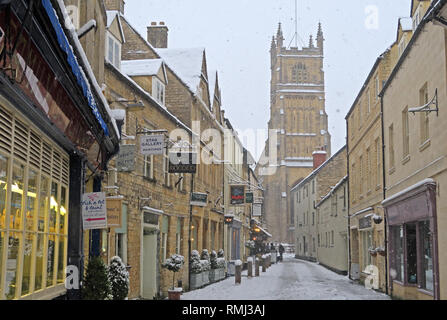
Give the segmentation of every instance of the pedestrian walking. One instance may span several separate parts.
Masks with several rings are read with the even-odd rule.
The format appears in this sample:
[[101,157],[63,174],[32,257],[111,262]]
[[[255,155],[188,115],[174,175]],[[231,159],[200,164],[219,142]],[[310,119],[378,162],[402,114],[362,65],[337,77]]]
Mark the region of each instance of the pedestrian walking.
[[283,254],[285,251],[284,247],[283,247],[281,243],[279,247],[280,256],[280,260],[282,263],[283,259]]

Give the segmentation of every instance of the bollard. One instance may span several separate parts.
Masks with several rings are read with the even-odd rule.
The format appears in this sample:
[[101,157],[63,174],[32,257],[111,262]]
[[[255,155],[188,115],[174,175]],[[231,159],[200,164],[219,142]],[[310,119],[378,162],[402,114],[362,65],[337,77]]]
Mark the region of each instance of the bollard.
[[255,263],[255,277],[259,277],[260,276],[259,269],[260,265],[259,264],[259,258],[256,258]]
[[253,276],[253,260],[252,258],[248,258],[248,278],[252,278]]
[[242,272],[242,261],[238,260],[235,264],[235,283],[236,285],[241,284]]
[[265,260],[267,260],[265,256],[263,256],[262,259],[262,272],[266,272],[266,265],[267,261]]

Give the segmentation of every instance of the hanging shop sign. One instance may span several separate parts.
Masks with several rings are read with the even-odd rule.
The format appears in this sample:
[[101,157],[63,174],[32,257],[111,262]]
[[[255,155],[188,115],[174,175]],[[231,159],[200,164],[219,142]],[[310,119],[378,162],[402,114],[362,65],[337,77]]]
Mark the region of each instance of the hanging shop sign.
[[191,200],[190,204],[193,206],[195,206],[206,207],[207,205],[208,194],[204,193],[192,193],[191,196]]
[[245,186],[231,186],[231,204],[233,205],[237,205],[244,204],[245,198]]
[[253,209],[252,216],[255,217],[262,217],[262,204],[253,204]]
[[141,154],[146,156],[153,155],[163,155],[164,153],[165,143],[165,139],[164,135],[144,135],[140,137],[140,152]]
[[106,197],[105,193],[100,192],[98,193],[87,193],[82,195],[82,199],[81,204],[82,208],[83,228],[84,230],[99,229],[107,229],[107,218]]
[[195,174],[197,169],[197,153],[185,152],[169,152],[169,173],[186,173]]
[[136,147],[135,145],[122,145],[121,144],[119,153],[116,159],[116,166],[118,171],[121,172],[130,172],[135,170]]
[[252,193],[246,193],[245,197],[246,197],[245,203],[246,202],[248,204],[252,204],[254,201],[254,194]]
[[108,197],[106,200],[107,218],[107,224],[108,228],[121,228],[122,226],[122,199],[121,197],[117,198],[112,197]]
[[371,216],[367,216],[369,217],[366,217],[359,219],[359,230],[361,230],[368,229],[372,227],[372,220]]

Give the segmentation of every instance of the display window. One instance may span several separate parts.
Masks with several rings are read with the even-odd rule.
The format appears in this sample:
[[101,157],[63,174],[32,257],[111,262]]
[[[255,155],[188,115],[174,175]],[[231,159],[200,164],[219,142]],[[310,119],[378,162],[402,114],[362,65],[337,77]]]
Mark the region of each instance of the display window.
[[67,254],[67,235],[69,183],[69,155],[61,149],[20,115],[10,111],[0,104],[0,246],[0,299],[19,299],[29,295],[64,283]]

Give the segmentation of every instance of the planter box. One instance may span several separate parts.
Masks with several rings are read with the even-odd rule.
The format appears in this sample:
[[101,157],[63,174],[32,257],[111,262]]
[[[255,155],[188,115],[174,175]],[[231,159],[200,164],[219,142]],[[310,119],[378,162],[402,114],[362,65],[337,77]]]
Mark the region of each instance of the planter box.
[[210,283],[212,283],[225,279],[225,268],[222,268],[218,269],[211,269],[209,272],[209,277]]
[[210,271],[205,271],[201,273],[202,275],[202,286],[207,285],[210,283]]
[[203,277],[202,273],[198,273],[200,274],[192,274],[190,275],[191,279],[191,290],[197,289],[203,286]]

